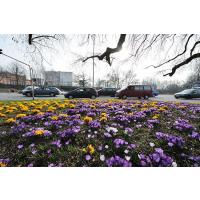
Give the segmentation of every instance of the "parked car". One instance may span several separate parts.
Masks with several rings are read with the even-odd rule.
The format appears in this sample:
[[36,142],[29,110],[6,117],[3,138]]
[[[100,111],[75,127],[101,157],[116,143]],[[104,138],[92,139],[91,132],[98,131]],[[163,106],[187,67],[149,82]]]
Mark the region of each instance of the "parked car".
[[123,98],[121,99],[126,99],[128,97],[138,97],[139,99],[141,98],[148,99],[148,98],[153,96],[152,89],[153,88],[149,85],[130,85],[121,89],[116,92],[116,97]]
[[153,96],[158,96],[159,95],[159,91],[156,89],[152,89],[152,92]]
[[193,88],[195,88],[200,89],[200,81],[198,81],[194,83],[192,87]]
[[57,94],[55,95],[61,95],[65,93],[65,92],[60,90],[59,88],[55,87],[47,87],[49,88],[57,91]]
[[76,98],[89,98],[96,99],[94,98],[98,97],[98,93],[96,89],[92,88],[77,88],[77,89],[70,91],[65,94],[64,93],[65,98],[71,98],[69,99]]
[[[34,96],[50,96],[55,97],[58,93],[58,92],[55,88],[47,87],[39,87],[35,86],[37,87],[34,86]],[[31,97],[32,95],[32,88],[33,87],[30,86],[26,87],[23,91],[22,89],[22,93],[23,95]]]
[[[22,89],[20,93],[27,96],[32,96],[32,86],[29,86],[25,87],[23,90]],[[34,89],[37,89],[38,87],[39,86],[34,86]],[[30,94],[29,95],[29,93],[30,93]]]
[[187,89],[185,90],[184,90],[178,93],[174,94],[174,96],[176,99],[181,98],[191,99],[192,98],[200,98],[200,89]]
[[101,96],[108,96],[115,97],[116,91],[120,89],[118,88],[103,88],[99,90],[98,91],[98,95]]

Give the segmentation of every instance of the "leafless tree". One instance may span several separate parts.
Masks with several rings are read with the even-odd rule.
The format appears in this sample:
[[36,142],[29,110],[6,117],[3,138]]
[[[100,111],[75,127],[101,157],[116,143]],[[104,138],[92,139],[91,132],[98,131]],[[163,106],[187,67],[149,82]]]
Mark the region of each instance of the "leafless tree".
[[132,69],[128,70],[125,74],[124,72],[123,84],[126,85],[135,84],[139,82],[139,81],[136,77],[136,75],[133,70],[134,69]]
[[112,69],[111,72],[108,73],[106,77],[108,85],[110,86],[108,87],[113,87],[118,88],[122,86],[122,78],[120,76],[119,70],[117,69]]
[[103,87],[107,87],[108,83],[108,82],[109,81],[105,80],[98,79],[96,85],[96,86],[100,88]]
[[7,73],[8,73],[1,65],[0,67],[0,81],[1,81],[5,78],[7,77]]
[[57,53],[57,46],[62,44],[65,40],[65,35],[63,34],[22,34],[18,35],[11,35],[12,39],[14,42],[24,54],[24,57],[38,67],[43,65],[43,63],[45,63],[49,65],[51,65],[51,59],[52,53]]
[[85,87],[89,85],[90,79],[91,78],[87,78],[89,77],[83,72],[82,73],[75,75],[74,82],[74,83],[82,87]]
[[8,72],[12,75],[14,76],[14,82],[18,88],[19,85],[24,85],[26,84],[26,80],[25,71],[21,65],[17,63],[13,62],[13,64],[12,62],[8,68],[9,69]]
[[200,81],[200,62],[198,62],[195,64],[194,75],[196,77],[196,81]]
[[192,71],[188,77],[187,78],[186,82],[184,83],[184,87],[187,88],[191,88],[195,83],[200,81],[200,62],[196,62],[194,65],[194,67]]

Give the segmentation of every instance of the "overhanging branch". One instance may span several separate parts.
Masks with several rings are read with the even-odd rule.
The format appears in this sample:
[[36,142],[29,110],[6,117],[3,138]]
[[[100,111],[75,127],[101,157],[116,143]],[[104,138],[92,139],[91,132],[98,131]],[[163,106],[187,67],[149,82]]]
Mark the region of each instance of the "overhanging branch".
[[32,45],[34,41],[35,40],[41,38],[48,39],[53,38],[51,39],[56,39],[56,35],[50,36],[52,35],[41,35],[33,37],[33,34],[29,34],[28,37],[28,41],[29,45]]
[[[174,57],[156,66],[152,65],[150,66],[154,66],[152,67],[156,68],[160,67],[176,59],[186,53],[188,45],[188,44],[190,40],[194,35],[195,34],[191,34],[188,38],[185,44],[184,50],[180,53],[178,54]],[[151,67],[149,66],[147,67],[145,68],[147,68]]]
[[107,47],[106,51],[102,54],[100,55],[96,55],[88,57],[83,60],[83,62],[85,62],[89,59],[94,58],[99,58],[97,59],[101,60],[105,59],[107,63],[111,66],[112,63],[111,62],[110,55],[114,53],[119,52],[122,48],[123,43],[125,42],[126,34],[121,34],[117,44],[117,46],[118,47],[114,48]]
[[195,53],[197,54],[194,54],[188,58],[186,59],[182,62],[178,64],[173,67],[171,72],[163,75],[164,76],[168,76],[166,75],[173,76],[174,75],[177,69],[184,65],[185,65],[189,63],[193,60],[197,58],[200,58],[200,53]]
[[190,56],[192,56],[193,52],[196,47],[200,42],[200,41],[197,41],[193,46],[190,52]]

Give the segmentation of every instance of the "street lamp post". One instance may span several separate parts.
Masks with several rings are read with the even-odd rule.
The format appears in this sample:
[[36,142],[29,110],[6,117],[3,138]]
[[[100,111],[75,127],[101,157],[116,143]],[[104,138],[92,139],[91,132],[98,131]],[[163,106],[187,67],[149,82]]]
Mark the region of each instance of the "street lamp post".
[[5,54],[2,52],[2,49],[0,49],[0,55],[3,55],[11,59],[23,64],[29,67],[30,76],[32,88],[32,98],[34,101],[34,85],[33,76],[32,78],[33,74],[33,70],[32,67],[28,64],[15,58]]
[[95,41],[95,34],[92,35],[93,45],[93,88],[94,86],[94,64],[95,66],[94,59],[94,55]]

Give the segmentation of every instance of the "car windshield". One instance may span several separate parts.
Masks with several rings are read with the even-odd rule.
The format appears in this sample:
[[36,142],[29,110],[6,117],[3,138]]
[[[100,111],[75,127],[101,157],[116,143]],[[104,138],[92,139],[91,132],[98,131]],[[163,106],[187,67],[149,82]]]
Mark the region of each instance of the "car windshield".
[[189,89],[185,90],[179,93],[185,94],[189,94],[195,90],[192,89]]
[[121,91],[127,88],[127,86],[125,86],[121,88],[116,91]]
[[[31,90],[32,88],[32,86],[27,86],[27,87],[23,89],[25,90]],[[39,87],[35,86],[34,85],[34,89],[37,89]]]

